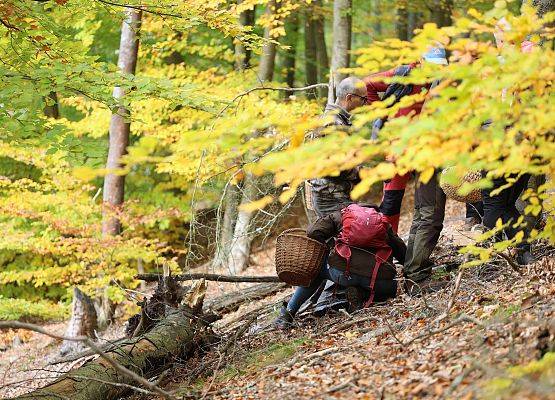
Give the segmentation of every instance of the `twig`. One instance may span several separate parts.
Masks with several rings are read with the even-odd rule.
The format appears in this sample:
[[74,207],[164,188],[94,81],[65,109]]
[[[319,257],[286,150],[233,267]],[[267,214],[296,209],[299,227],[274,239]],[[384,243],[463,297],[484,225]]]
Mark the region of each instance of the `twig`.
[[380,322],[380,319],[377,318],[373,316],[365,316],[360,318],[359,318],[349,321],[343,323],[339,325],[334,326],[329,332],[330,333],[336,333],[340,331],[348,328],[361,322],[371,321]]
[[[281,282],[277,276],[237,276],[202,273],[192,273],[190,274],[184,274],[176,275],[175,278],[178,281],[185,281],[203,279],[208,281],[227,282],[245,282],[266,283]],[[162,278],[162,274],[149,273],[145,274],[139,274],[135,276],[135,279],[142,280],[148,282],[153,282],[158,281]]]
[[179,14],[174,14],[151,10],[144,7],[150,7],[148,6],[142,6],[127,4],[122,4],[109,1],[105,0],[95,0],[97,1],[104,4],[113,6],[126,8],[133,9],[135,10],[153,14],[155,15],[172,17],[179,18],[184,18],[184,16]]
[[473,317],[466,315],[462,315],[449,324],[442,328],[436,330],[432,330],[427,332],[423,334],[418,335],[406,342],[403,342],[399,339],[395,337],[401,346],[406,347],[421,339],[425,339],[430,337],[436,334],[446,331],[462,322],[471,322],[482,327],[485,325],[482,322]]
[[406,346],[397,336],[393,328],[390,324],[386,317],[384,320],[391,334],[396,341],[402,346]]
[[269,90],[272,91],[281,91],[292,92],[303,91],[325,87],[329,87],[328,83],[319,83],[311,85],[308,86],[295,88],[285,87],[267,87],[261,86],[250,89],[237,95],[216,115],[216,119],[220,117],[227,109],[231,107],[234,102],[251,93],[257,91]]
[[439,322],[446,318],[454,305],[455,301],[455,299],[459,290],[461,281],[462,280],[463,270],[460,270],[456,278],[455,282],[455,286],[453,290],[452,294],[450,298],[446,309],[434,322]]
[[494,251],[494,253],[498,255],[504,259],[515,272],[522,276],[523,274],[519,265],[508,255],[502,252]]
[[153,392],[155,392],[167,399],[173,400],[177,400],[177,398],[139,375],[120,364],[110,357],[88,337],[84,336],[69,337],[69,336],[55,334],[46,330],[39,326],[34,324],[18,322],[19,321],[0,321],[0,330],[5,329],[21,329],[33,331],[59,340],[75,341],[84,343],[92,349],[97,354],[119,372],[146,387]]

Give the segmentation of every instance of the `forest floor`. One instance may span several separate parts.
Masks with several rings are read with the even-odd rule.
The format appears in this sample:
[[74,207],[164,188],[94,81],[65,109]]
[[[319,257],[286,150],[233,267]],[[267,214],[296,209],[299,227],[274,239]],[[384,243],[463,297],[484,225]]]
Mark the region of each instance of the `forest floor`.
[[[186,399],[323,399],[346,398],[376,399],[445,398],[462,399],[485,398],[555,399],[555,294],[555,251],[549,246],[536,246],[535,251],[541,259],[518,274],[503,261],[483,267],[449,271],[441,269],[434,272],[439,279],[451,278],[449,286],[437,293],[414,299],[402,293],[393,301],[353,313],[337,312],[318,318],[309,314],[297,321],[294,329],[288,332],[272,330],[272,325],[282,301],[290,296],[292,288],[262,300],[246,304],[214,325],[214,330],[224,338],[221,343],[177,366],[162,382],[164,388]],[[58,371],[68,369],[75,365],[48,366],[48,362],[56,358],[59,343],[36,334],[27,334],[19,338],[23,342],[0,353],[0,395],[7,397],[41,386]],[[449,202],[444,230],[434,257],[436,264],[462,263],[463,258],[455,250],[467,242],[469,233],[463,230],[464,208],[459,203]],[[274,273],[272,245],[253,254],[247,275],[266,275]],[[246,286],[242,284],[209,283],[208,298]],[[412,204],[409,195],[400,229],[405,235],[410,224]],[[103,339],[108,340],[122,335],[123,326],[115,325]],[[64,324],[45,324],[46,329],[62,334]],[[150,399],[154,397],[136,394],[131,399]]]

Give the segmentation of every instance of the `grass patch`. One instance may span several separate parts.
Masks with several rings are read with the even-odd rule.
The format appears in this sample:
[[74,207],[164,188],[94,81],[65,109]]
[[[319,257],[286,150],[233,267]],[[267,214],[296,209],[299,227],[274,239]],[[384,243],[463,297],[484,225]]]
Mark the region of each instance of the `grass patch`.
[[[300,346],[311,343],[311,340],[305,337],[300,337],[289,341],[273,343],[262,349],[251,352],[249,355],[227,366],[218,372],[215,382],[220,383],[227,381],[236,376],[241,376],[246,374],[254,369],[258,369],[279,363],[288,359],[294,355]],[[209,381],[213,378],[208,378],[198,379],[193,385],[193,389],[200,392],[207,379]]]
[[28,322],[35,322],[58,321],[66,319],[69,315],[69,306],[61,303],[56,303],[45,301],[31,301],[23,299],[11,298],[4,298],[0,297],[0,320],[16,320]]
[[500,319],[505,319],[509,318],[514,314],[520,311],[521,311],[521,306],[517,304],[511,304],[509,305],[505,306],[501,305],[494,313],[492,317]]

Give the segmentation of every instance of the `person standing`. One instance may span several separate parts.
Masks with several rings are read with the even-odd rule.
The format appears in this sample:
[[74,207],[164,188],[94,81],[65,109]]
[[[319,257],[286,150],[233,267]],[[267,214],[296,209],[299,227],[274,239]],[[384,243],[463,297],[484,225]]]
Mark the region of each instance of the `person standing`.
[[[421,85],[415,85],[411,84],[405,85],[398,83],[387,83],[382,79],[397,76],[407,76],[411,70],[418,67],[421,63],[413,63],[408,65],[403,65],[396,68],[370,75],[364,79],[367,88],[368,104],[378,101],[383,101],[391,96],[395,97],[394,103],[398,101],[403,97],[417,94],[430,89],[431,84]],[[407,184],[412,174],[408,173],[403,175],[396,175],[390,180],[384,182],[382,201],[379,209],[397,233],[399,223],[401,206]],[[447,61],[445,51],[442,47],[430,47],[426,53],[422,56],[422,61],[442,65],[447,65]],[[399,109],[394,117],[407,116],[415,116],[421,113],[424,102],[420,101]],[[380,129],[383,121],[377,125]]]

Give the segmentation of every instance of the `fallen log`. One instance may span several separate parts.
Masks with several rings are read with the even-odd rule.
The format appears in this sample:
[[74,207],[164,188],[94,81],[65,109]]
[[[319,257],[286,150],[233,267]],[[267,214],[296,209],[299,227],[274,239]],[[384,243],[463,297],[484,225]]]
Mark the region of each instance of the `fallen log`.
[[229,293],[212,300],[205,305],[205,312],[210,313],[214,313],[220,315],[235,311],[243,304],[250,301],[258,300],[271,295],[285,289],[288,286],[284,283],[262,283],[264,284],[255,285],[251,287]]
[[[182,274],[174,276],[173,278],[178,281],[185,281],[203,279],[208,281],[227,282],[238,283],[245,282],[258,283],[271,282],[276,283],[281,282],[277,276],[236,276],[202,273],[192,273],[188,274]],[[149,273],[135,275],[135,280],[136,279],[148,282],[157,282],[164,276],[161,274]]]
[[159,321],[146,333],[128,339],[118,345],[103,351],[86,337],[73,339],[84,342],[100,356],[96,359],[85,362],[82,366],[70,371],[46,386],[27,394],[19,396],[13,400],[41,399],[48,400],[70,399],[75,400],[118,400],[133,388],[144,392],[146,388],[169,399],[174,397],[146,380],[155,375],[176,357],[184,357],[208,332],[207,323],[200,312],[204,298],[205,286],[204,282],[199,282],[184,297],[185,304],[168,310],[164,318]]
[[[196,338],[204,332],[205,324],[193,316],[188,307],[182,307],[177,310],[173,310],[166,318],[145,334],[129,340],[117,348],[103,352],[117,364],[143,377],[148,377],[149,373],[170,362],[173,357],[184,355],[190,351]],[[71,398],[73,400],[114,400],[119,398],[129,391],[129,387],[139,385],[130,375],[121,373],[112,363],[101,357],[86,363],[80,367],[67,373],[48,385],[30,393],[19,396],[15,400],[33,399],[54,400]]]

